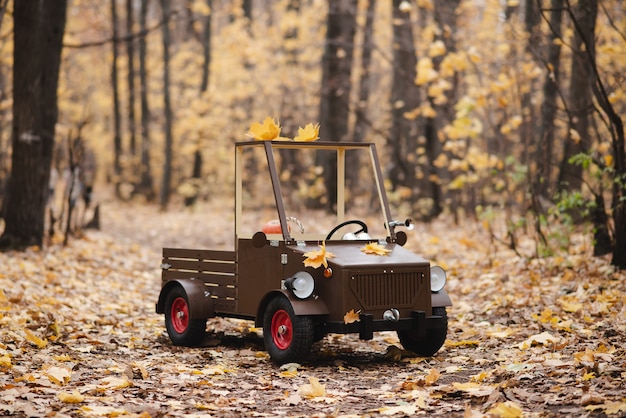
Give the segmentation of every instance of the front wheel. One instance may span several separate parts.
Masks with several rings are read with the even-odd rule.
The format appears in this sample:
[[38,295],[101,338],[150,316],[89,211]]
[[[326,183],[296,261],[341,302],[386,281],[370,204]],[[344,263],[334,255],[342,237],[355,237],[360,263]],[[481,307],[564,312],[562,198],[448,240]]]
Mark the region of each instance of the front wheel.
[[265,346],[272,360],[278,364],[297,362],[301,361],[309,352],[314,339],[314,326],[312,318],[308,316],[296,316],[288,299],[282,296],[278,296],[271,300],[264,313],[263,326],[263,335]]
[[189,300],[186,293],[179,285],[170,290],[167,296],[165,304],[165,322],[167,331],[170,338],[174,345],[187,346],[196,346],[200,344],[204,337],[206,332],[206,318],[196,319],[190,319],[190,309]]
[[445,307],[433,307],[432,312],[433,316],[442,316],[444,327],[429,329],[424,337],[417,337],[417,333],[413,330],[407,331],[398,331],[397,334],[400,341],[404,348],[413,352],[423,357],[429,357],[435,354],[443,345],[445,341],[447,333],[447,313]]

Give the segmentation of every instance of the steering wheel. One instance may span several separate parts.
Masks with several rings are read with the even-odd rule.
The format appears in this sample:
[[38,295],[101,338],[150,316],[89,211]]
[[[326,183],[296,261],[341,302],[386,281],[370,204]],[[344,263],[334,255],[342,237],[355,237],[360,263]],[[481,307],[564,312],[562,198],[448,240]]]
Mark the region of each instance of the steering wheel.
[[347,225],[354,224],[361,226],[361,229],[360,229],[354,233],[357,234],[363,232],[367,233],[368,229],[366,224],[362,221],[358,220],[349,220],[339,224],[330,231],[326,238],[326,240],[330,240],[333,234],[337,231],[343,227]]

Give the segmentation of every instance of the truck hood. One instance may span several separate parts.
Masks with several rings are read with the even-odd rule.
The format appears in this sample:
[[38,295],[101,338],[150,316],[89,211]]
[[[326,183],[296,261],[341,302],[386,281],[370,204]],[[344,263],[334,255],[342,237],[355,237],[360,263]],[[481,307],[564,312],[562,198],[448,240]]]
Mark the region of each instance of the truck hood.
[[[326,251],[335,255],[326,259],[330,266],[342,268],[403,267],[430,265],[428,261],[397,244],[389,243],[383,247],[391,252],[385,255],[367,254],[362,250],[368,242],[360,241],[337,241],[335,242],[326,242]],[[292,245],[287,247],[295,253],[304,254],[308,252],[320,250],[320,244],[307,242],[305,245]]]

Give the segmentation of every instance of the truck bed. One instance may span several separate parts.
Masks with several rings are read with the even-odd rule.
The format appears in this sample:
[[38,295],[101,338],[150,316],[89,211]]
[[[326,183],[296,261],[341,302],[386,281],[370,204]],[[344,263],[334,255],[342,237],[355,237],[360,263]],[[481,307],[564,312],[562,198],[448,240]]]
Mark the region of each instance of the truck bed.
[[162,269],[162,285],[171,280],[182,279],[194,279],[202,281],[213,300],[215,313],[231,313],[236,311],[237,291],[237,269],[235,251],[226,251],[195,249],[163,248]]

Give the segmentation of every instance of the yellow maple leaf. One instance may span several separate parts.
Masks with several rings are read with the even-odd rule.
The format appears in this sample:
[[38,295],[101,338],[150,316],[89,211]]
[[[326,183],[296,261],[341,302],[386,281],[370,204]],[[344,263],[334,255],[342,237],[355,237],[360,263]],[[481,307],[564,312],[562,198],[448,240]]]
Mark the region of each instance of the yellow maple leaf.
[[327,259],[335,257],[333,253],[326,251],[325,242],[321,242],[320,249],[308,252],[303,255],[306,258],[303,262],[306,267],[319,268],[322,264],[324,267],[328,267],[328,263]]
[[281,129],[279,125],[274,119],[270,117],[266,117],[263,123],[255,122],[251,124],[248,134],[250,136],[256,140],[271,140],[278,139]]
[[25,327],[24,331],[26,335],[26,339],[30,342],[34,344],[39,348],[45,348],[47,345],[47,341],[36,336],[33,332],[26,328]]
[[8,368],[12,367],[12,363],[11,358],[8,354],[3,354],[5,355],[0,356],[0,367],[7,368]]
[[80,403],[84,401],[85,397],[77,391],[73,391],[72,393],[63,392],[59,393],[58,397],[61,401],[61,402],[73,404]]
[[425,378],[425,384],[429,386],[433,385],[436,381],[440,378],[441,374],[437,369],[433,368]]
[[315,141],[319,139],[319,124],[314,125],[310,123],[303,128],[301,126],[298,130],[298,136],[294,137],[294,141],[301,142],[308,142]]
[[360,320],[360,310],[355,312],[354,309],[352,309],[344,315],[344,324],[348,324],[361,321]]
[[381,255],[388,255],[392,251],[385,248],[377,242],[372,242],[374,243],[368,243],[360,250],[366,254]]
[[496,404],[495,406],[488,411],[488,415],[504,418],[517,418],[522,417],[523,413],[522,409],[517,403],[510,401],[505,402]]
[[304,384],[298,389],[298,393],[302,396],[306,398],[324,397],[326,394],[325,389],[325,385],[322,385],[317,378],[313,377],[309,377],[309,384]]

